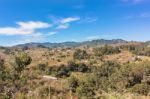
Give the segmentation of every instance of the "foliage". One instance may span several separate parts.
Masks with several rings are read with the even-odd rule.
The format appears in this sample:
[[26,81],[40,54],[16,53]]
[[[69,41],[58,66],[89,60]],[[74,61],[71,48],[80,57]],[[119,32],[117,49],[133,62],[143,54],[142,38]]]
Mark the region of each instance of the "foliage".
[[48,73],[49,74],[53,74],[58,77],[69,77],[71,72],[84,72],[82,73],[86,72],[90,71],[89,70],[88,66],[86,64],[82,63],[78,63],[78,64],[71,61],[70,62],[69,61],[67,65],[62,64],[58,66],[53,66],[52,68],[52,66],[47,68],[48,70],[47,69]]
[[[122,51],[126,52],[128,51],[132,52],[130,57],[138,57],[138,55],[144,55],[149,56],[149,46],[142,44],[127,44],[125,45],[116,45],[118,46],[107,45],[99,47],[95,47],[92,51],[90,47],[85,47],[81,49],[69,49],[65,53],[66,49],[53,49],[49,50],[44,48],[38,48],[40,49],[37,55],[41,54],[41,57],[34,57],[34,60],[39,60],[46,57],[47,61],[43,61],[39,64],[37,61],[33,61],[32,65],[28,68],[26,68],[31,62],[32,60],[29,54],[32,55],[32,48],[24,49],[25,52],[21,53],[16,49],[11,49],[16,53],[20,53],[16,56],[13,54],[9,54],[1,53],[7,55],[3,57],[5,58],[0,57],[0,98],[4,99],[17,98],[29,98],[30,94],[34,97],[34,94],[37,93],[40,95],[36,96],[35,94],[35,98],[49,98],[49,87],[51,90],[51,95],[56,99],[64,96],[64,99],[66,99],[65,95],[66,96],[70,96],[70,92],[72,92],[71,95],[74,95],[73,98],[86,99],[91,99],[95,98],[102,99],[112,98],[113,99],[125,97],[123,99],[129,98],[123,95],[126,94],[140,96],[148,96],[150,93],[150,64],[149,57],[144,57],[146,56],[141,57],[135,61],[123,62],[119,60],[118,61],[114,60],[104,59],[110,56],[114,56],[110,54],[116,54]],[[59,78],[56,80],[52,80],[46,81],[41,77],[44,75],[48,75],[53,76]],[[67,63],[72,57],[72,53],[74,58]],[[85,64],[84,59],[88,60]],[[101,61],[100,59],[101,58],[105,61]],[[49,85],[51,82],[51,88]],[[122,52],[119,56],[123,54]],[[10,55],[8,59],[6,58]],[[62,56],[65,55],[66,57]],[[1,50],[4,51],[4,49]],[[8,60],[11,59],[11,61]]]
[[66,77],[70,75],[68,68],[66,67],[62,64],[63,65],[60,65],[57,69],[57,71],[56,76],[59,77]]
[[45,71],[46,68],[46,64],[38,64],[37,66],[38,70],[43,71]]
[[18,73],[19,73],[24,70],[25,67],[30,64],[32,60],[30,56],[29,56],[25,53],[20,53],[15,59],[16,64],[15,69]]
[[130,89],[131,92],[140,94],[144,95],[148,95],[149,92],[150,94],[150,85],[144,84],[137,84]]
[[4,59],[0,57],[0,80],[4,80],[6,75],[6,73],[4,63]]
[[78,60],[83,59],[87,59],[88,57],[88,55],[86,51],[85,50],[77,49],[76,49],[73,55],[74,59],[80,59]]
[[78,63],[78,64],[72,61],[69,61],[68,63],[68,67],[69,71],[78,72],[87,72],[89,69],[87,65],[83,63]]
[[93,49],[93,51],[96,56],[100,56],[112,54],[116,54],[121,52],[119,48],[120,47],[114,47],[106,45],[102,47],[97,47]]
[[79,82],[79,87],[77,87],[76,91],[79,97],[81,98],[85,98],[88,99],[86,98],[91,99],[93,96],[94,98],[95,92],[95,88],[96,90],[95,84],[96,84],[95,80],[89,77],[88,77],[84,80]]
[[122,49],[127,50],[133,53],[133,54],[146,56],[150,56],[150,47],[146,46],[148,45],[142,44],[127,44],[129,45],[124,45],[120,46]]
[[69,88],[70,88],[72,92],[76,92],[76,88],[80,85],[79,84],[78,80],[74,77],[70,77],[69,80]]

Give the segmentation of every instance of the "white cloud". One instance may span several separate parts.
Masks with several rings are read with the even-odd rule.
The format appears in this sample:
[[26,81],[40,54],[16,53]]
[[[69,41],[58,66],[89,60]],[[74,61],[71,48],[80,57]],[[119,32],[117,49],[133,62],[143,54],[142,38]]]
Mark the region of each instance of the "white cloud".
[[58,21],[60,22],[57,23],[58,27],[57,25],[56,29],[65,29],[69,28],[71,22],[78,21],[81,19],[78,17],[67,17],[69,18],[64,18]]
[[49,17],[51,20],[54,26],[56,26],[55,30],[56,29],[65,29],[69,28],[70,24],[72,23],[80,20],[80,17],[68,17],[64,18],[60,17],[56,17],[52,15],[49,16]]
[[86,17],[82,19],[79,23],[90,23],[98,21],[98,18],[96,17]]
[[26,35],[34,33],[36,29],[41,29],[51,27],[52,25],[47,23],[38,21],[39,22],[30,21],[28,22],[17,22],[17,25],[19,26],[15,27],[0,27],[0,34],[7,35]]
[[43,35],[42,33],[33,33],[35,34],[31,34],[22,36],[18,36],[17,39],[13,39],[11,43],[9,43],[9,46],[13,46],[14,45],[27,43],[34,42],[38,42],[44,40]]
[[60,23],[64,24],[65,23],[70,23],[71,22],[80,20],[80,18],[78,17],[70,17],[62,19]]
[[17,22],[17,23],[20,27],[21,29],[25,29],[26,31],[26,29],[30,30],[43,28],[47,28],[53,26],[50,24],[38,21],[37,22],[31,21],[29,22]]
[[69,28],[69,24],[62,24],[58,25],[59,26],[55,29],[65,29]]
[[12,40],[11,44],[8,45],[13,45],[25,43],[34,42],[39,42],[43,41],[50,36],[57,34],[58,33],[54,31],[54,32],[41,33],[37,33],[39,32],[38,29],[45,29],[53,26],[53,28],[60,29],[65,29],[69,28],[71,22],[74,22],[80,20],[80,18],[79,17],[75,17],[61,18],[57,18],[53,17],[52,19],[52,21],[53,19],[52,24],[46,23],[48,22],[36,21],[28,21],[26,22],[22,21],[16,22],[16,26],[12,26],[0,27],[0,35],[11,36],[15,36],[15,39],[12,38]]
[[0,34],[9,35],[22,35],[29,34],[33,33],[33,30],[24,30],[19,28],[7,27],[3,27],[5,28],[0,28]]
[[50,32],[45,35],[50,36],[57,34],[57,32]]
[[41,33],[34,33],[36,34],[32,34],[27,36],[22,40],[19,41],[23,43],[37,42],[43,40],[43,34]]
[[34,42],[41,42],[45,40],[45,38],[46,38],[53,35],[57,34],[57,32],[53,31],[55,32],[43,33],[36,33],[22,36],[19,36],[18,39],[16,39],[11,42],[13,44],[8,45],[11,46],[9,45],[13,46],[14,45],[27,43]]

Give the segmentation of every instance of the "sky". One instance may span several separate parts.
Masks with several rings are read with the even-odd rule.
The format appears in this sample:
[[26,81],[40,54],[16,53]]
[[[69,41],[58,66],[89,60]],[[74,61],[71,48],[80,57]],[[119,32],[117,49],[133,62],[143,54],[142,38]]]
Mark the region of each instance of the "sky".
[[139,41],[146,41],[150,40],[150,0],[0,0],[0,46],[10,46],[14,45],[27,43],[32,42],[59,42],[74,41],[78,42],[96,39],[122,39],[132,41],[130,40]]

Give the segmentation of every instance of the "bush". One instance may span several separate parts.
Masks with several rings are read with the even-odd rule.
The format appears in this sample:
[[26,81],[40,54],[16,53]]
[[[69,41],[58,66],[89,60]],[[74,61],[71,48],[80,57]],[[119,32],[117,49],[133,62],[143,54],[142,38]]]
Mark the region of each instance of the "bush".
[[95,94],[96,87],[96,83],[92,78],[88,77],[83,81],[80,81],[79,84],[79,86],[76,90],[77,93],[80,98],[83,99],[81,98],[89,99],[93,98]]
[[85,50],[77,49],[76,49],[73,55],[74,59],[80,59],[78,60],[83,59],[87,59],[88,57],[88,55],[86,51]]
[[109,61],[105,62],[102,66],[98,67],[96,73],[98,77],[98,78],[103,76],[108,77],[112,75],[112,73],[116,72],[120,67],[121,66],[117,63],[112,61]]
[[39,64],[37,65],[38,69],[38,70],[43,71],[45,71],[46,67],[46,64]]
[[25,53],[20,53],[15,59],[16,64],[15,69],[18,73],[22,73],[20,72],[23,71],[26,66],[30,64],[32,60],[30,56],[29,56]]
[[68,70],[74,72],[87,72],[89,69],[87,65],[83,63],[76,64],[75,62],[71,61],[69,62],[68,63]]
[[6,70],[4,64],[4,59],[0,57],[0,80],[5,80],[6,78]]
[[69,85],[69,89],[70,88],[72,92],[76,92],[76,88],[79,86],[79,82],[78,81],[75,77],[71,77],[71,79],[70,77],[68,81]]
[[106,45],[103,47],[98,47],[93,49],[93,51],[96,56],[100,56],[112,54],[116,54],[121,52],[121,51],[119,47],[114,47]]
[[77,64],[77,71],[80,72],[87,72],[88,70],[88,66],[87,66],[83,63],[79,63],[81,64]]
[[63,65],[60,65],[57,69],[56,77],[57,76],[58,77],[67,77],[71,74],[70,73],[68,69],[65,65],[61,64]]
[[140,94],[144,95],[148,95],[149,92],[150,94],[150,85],[144,84],[137,84],[130,89],[131,92]]

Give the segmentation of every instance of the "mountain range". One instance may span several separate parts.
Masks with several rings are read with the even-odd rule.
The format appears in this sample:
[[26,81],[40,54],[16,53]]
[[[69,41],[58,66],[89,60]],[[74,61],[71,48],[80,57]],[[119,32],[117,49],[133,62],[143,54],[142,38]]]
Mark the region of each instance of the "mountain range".
[[114,39],[110,40],[102,39],[99,39],[95,40],[88,41],[78,42],[69,42],[55,43],[46,42],[44,43],[37,43],[33,42],[24,44],[21,44],[13,46],[14,47],[21,47],[19,48],[27,47],[31,48],[32,47],[46,47],[50,48],[65,47],[72,47],[87,46],[94,46],[98,45],[111,44],[121,44],[129,42],[130,41],[126,41],[121,39]]

